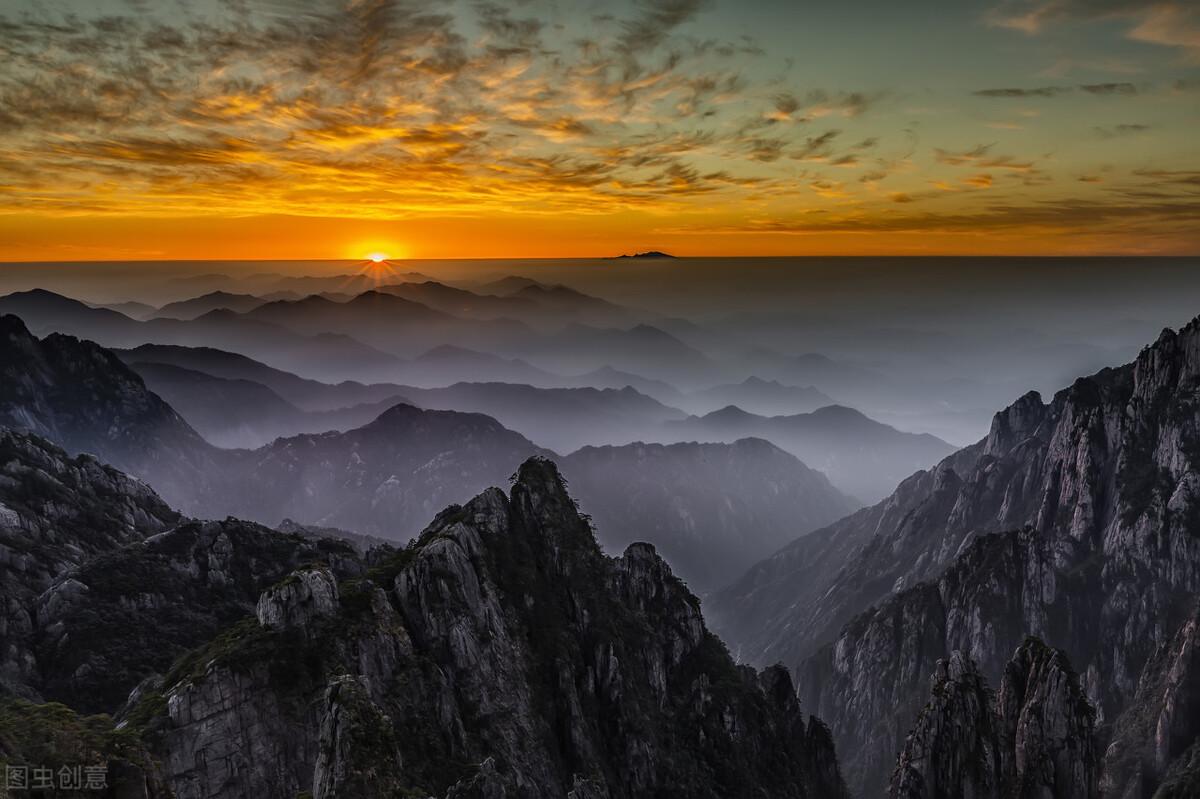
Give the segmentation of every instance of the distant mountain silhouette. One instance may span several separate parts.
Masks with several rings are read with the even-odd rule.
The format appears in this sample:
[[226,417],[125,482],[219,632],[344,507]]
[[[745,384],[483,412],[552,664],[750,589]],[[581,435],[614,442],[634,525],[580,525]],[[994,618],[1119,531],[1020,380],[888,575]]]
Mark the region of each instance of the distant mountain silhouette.
[[667,405],[678,407],[686,401],[685,395],[678,389],[664,381],[652,379],[628,372],[621,371],[607,366],[583,374],[560,378],[560,385],[567,387],[623,388],[628,386]]
[[675,256],[659,251],[646,251],[632,254],[623,254],[615,257],[619,259],[673,259]]
[[824,472],[835,486],[862,501],[874,501],[891,492],[899,482],[921,468],[927,468],[955,450],[953,446],[931,435],[906,433],[873,420],[854,409],[836,405],[822,408],[810,413],[768,417],[750,413],[733,405],[705,415],[663,425],[668,440],[730,441],[748,437],[762,437],[793,454],[808,465]]
[[702,412],[733,405],[757,414],[772,416],[809,412],[835,403],[827,394],[811,386],[800,387],[787,385],[775,380],[765,380],[752,376],[740,383],[721,385],[693,392],[686,398],[690,406],[700,406]]
[[540,445],[563,453],[588,444],[622,442],[655,435],[664,422],[684,419],[686,414],[627,387],[621,389],[571,388],[537,388],[526,385],[499,383],[470,383],[462,382],[444,388],[426,389],[405,389],[405,396],[421,407],[485,413],[499,420],[509,428],[519,431]]
[[164,399],[176,410],[210,443],[225,448],[252,448],[264,445],[277,438],[306,433],[349,430],[367,424],[389,407],[406,399],[399,390],[380,401],[352,405],[334,410],[304,411],[288,402],[267,386],[246,379],[226,379],[168,364],[145,362],[131,365],[150,389]]
[[463,500],[489,486],[505,482],[516,463],[533,454],[546,452],[489,416],[452,411],[426,410],[398,403],[364,426],[349,431],[304,435],[281,439],[258,450],[243,452],[233,468],[251,478],[208,501],[215,515],[232,515],[273,524],[285,518],[403,541],[415,534],[428,520],[430,509]]
[[443,386],[461,381],[522,383],[545,387],[562,384],[563,378],[518,359],[511,359],[452,345],[440,345],[417,357],[397,371],[397,376],[406,383],[431,387]]
[[300,377],[292,373],[274,368],[246,356],[209,347],[189,347],[170,345],[147,344],[131,349],[113,351],[126,364],[135,365],[145,363],[168,364],[223,379],[252,381],[267,387],[291,405],[306,411],[332,410],[357,404],[375,402],[399,395],[403,386],[385,383],[367,384],[350,381],[334,384],[330,384]]
[[502,296],[508,296],[528,287],[533,286],[541,286],[548,289],[549,286],[531,278],[515,275],[510,275],[503,278],[475,285],[475,289],[478,293]]
[[194,319],[214,310],[224,309],[241,313],[265,304],[267,300],[253,295],[228,293],[223,291],[215,291],[190,299],[170,303],[157,310],[153,315],[158,318],[189,320]]
[[[489,415],[392,403],[319,413],[305,412],[268,387],[248,380],[218,378],[177,365],[134,361],[145,380],[100,346],[57,335],[36,340],[15,317],[6,316],[0,391],[0,424],[40,433],[75,451],[85,450],[122,464],[195,516],[222,518],[231,515],[273,525],[288,517],[300,525],[330,527],[402,541],[417,533],[433,507],[460,500],[489,485],[502,484],[525,456],[552,453]],[[707,589],[716,586],[747,560],[772,551],[781,541],[839,516],[853,505],[820,475],[765,441],[725,444],[631,445],[588,448],[562,458],[583,497],[609,528],[641,519],[630,534],[662,545],[679,560],[681,573]],[[539,433],[565,438],[610,424],[628,430],[682,414],[630,389],[541,389],[503,384],[462,384],[417,394],[420,403],[486,407]],[[283,437],[257,449],[223,450],[208,444],[161,396],[172,396],[199,427],[236,433],[239,426],[324,422],[348,426],[346,430]],[[227,369],[227,373],[267,375],[279,386],[297,388],[322,401],[330,399],[307,382],[226,353],[149,346],[123,355],[128,358],[176,356],[178,361]],[[611,539],[600,538],[615,550],[629,543],[617,535]],[[373,417],[367,423],[348,428],[354,413]]]
[[145,303],[132,301],[107,304],[87,303],[93,307],[105,308],[111,310],[121,313],[135,320],[143,320],[155,314],[159,310],[156,306]]
[[522,322],[507,319],[485,320],[463,319],[396,295],[377,291],[367,291],[346,302],[337,302],[314,295],[294,302],[284,301],[265,304],[244,314],[244,318],[273,324],[303,335],[337,333],[350,336],[380,350],[405,357],[413,357],[434,347],[447,344],[476,349],[501,349],[517,347],[536,336],[533,330]]
[[770,443],[760,439],[743,439],[730,444],[636,444],[582,448],[558,461],[585,511],[593,517],[599,538],[609,551],[618,552],[636,540],[650,540],[693,589],[701,592],[721,587],[741,574],[745,567],[766,556],[800,535],[853,512],[859,505],[833,487],[826,477]]
[[345,377],[389,371],[399,363],[398,359],[347,336],[324,332],[305,335],[225,310],[215,310],[189,321],[162,319],[137,321],[112,310],[90,307],[78,301],[47,291],[33,290],[0,297],[0,312],[18,316],[38,335],[56,332],[91,340],[108,347],[130,348],[149,343],[216,347],[242,352],[254,358],[291,371],[315,373],[325,377]]
[[375,291],[401,297],[456,316],[479,319],[489,319],[504,318],[523,319],[540,311],[539,304],[530,299],[514,296],[497,296],[489,294],[478,294],[466,289],[453,287],[436,281],[379,286]]
[[618,370],[640,374],[650,374],[681,387],[693,387],[713,371],[716,366],[707,356],[660,329],[647,324],[641,324],[628,328],[600,327],[571,323],[554,335],[531,341],[522,354],[535,364],[559,373],[566,373],[608,366]]

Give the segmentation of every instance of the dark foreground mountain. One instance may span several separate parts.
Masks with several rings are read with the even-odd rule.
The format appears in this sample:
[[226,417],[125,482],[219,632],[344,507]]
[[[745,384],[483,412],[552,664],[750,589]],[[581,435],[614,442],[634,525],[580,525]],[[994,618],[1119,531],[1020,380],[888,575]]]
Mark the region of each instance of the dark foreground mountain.
[[[800,695],[829,721],[856,788],[868,793],[881,790],[924,701],[926,680],[938,661],[959,650],[974,662],[985,679],[996,685],[1011,652],[1030,634],[1065,652],[1079,671],[1084,692],[1094,708],[1102,749],[1117,720],[1140,711],[1139,685],[1152,685],[1156,652],[1183,628],[1200,588],[1200,328],[1199,319],[1177,333],[1167,330],[1132,363],[1081,379],[1046,404],[1031,393],[995,417],[989,437],[904,482],[891,498],[799,541],[757,566],[712,604],[724,631],[749,659],[801,663]],[[1141,767],[1141,777],[1112,777],[1120,783],[1138,782],[1145,797],[1181,761],[1199,730],[1185,724],[1158,758]],[[1126,752],[1146,743],[1136,735],[1117,749]]]
[[[492,488],[464,506],[443,511],[410,548],[360,557],[349,547],[326,545],[236,522],[183,525],[142,542],[128,543],[68,571],[34,619],[33,638],[72,642],[70,663],[46,656],[36,666],[65,677],[42,682],[67,701],[115,710],[117,688],[135,688],[118,715],[119,732],[102,717],[82,719],[63,707],[11,700],[0,702],[0,734],[22,723],[26,736],[0,735],[0,755],[12,764],[109,760],[108,781],[142,797],[395,797],[839,797],[845,794],[824,725],[801,714],[786,670],[736,667],[718,640],[705,629],[698,602],[647,544],[632,544],[621,558],[605,558],[551,462],[534,459],[521,466],[509,495]],[[222,631],[166,668],[163,657],[195,637],[209,637],[208,622]],[[159,629],[158,648],[130,646]]]
[[1065,654],[1031,638],[1024,642],[1005,667],[998,691],[994,695],[972,661],[957,651],[935,665],[930,698],[905,741],[889,787],[889,799],[932,799],[936,797],[969,796],[984,799],[1051,797],[1088,797],[1097,795],[1099,759],[1094,732],[1094,713]]
[[953,446],[931,435],[907,433],[873,420],[851,408],[831,405],[812,412],[770,417],[755,415],[735,406],[730,406],[706,415],[664,425],[664,434],[671,440],[731,441],[748,437],[764,438],[790,452],[810,466],[823,471],[838,488],[864,501],[874,501],[889,494],[900,481],[919,469],[927,468],[954,450]]
[[181,517],[144,484],[88,456],[70,457],[66,452],[36,436],[0,429],[0,566],[0,694],[41,697],[42,681],[37,658],[38,640],[34,626],[37,619],[35,603],[64,573],[96,556],[159,533],[177,524]]

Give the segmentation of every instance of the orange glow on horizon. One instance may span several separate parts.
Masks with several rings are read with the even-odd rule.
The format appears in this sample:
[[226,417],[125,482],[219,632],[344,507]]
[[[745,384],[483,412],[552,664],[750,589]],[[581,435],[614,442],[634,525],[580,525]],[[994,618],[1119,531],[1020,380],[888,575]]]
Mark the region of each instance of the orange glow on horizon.
[[[1133,238],[1125,228],[1104,226],[1066,236],[1058,227],[1023,225],[983,230],[888,230],[736,231],[731,216],[719,213],[658,216],[629,213],[595,217],[500,216],[485,218],[450,218],[389,222],[360,219],[280,216],[158,218],[93,216],[47,217],[31,214],[0,215],[0,261],[314,260],[349,261],[373,269],[408,260],[604,258],[632,252],[657,249],[685,257],[870,256],[899,255],[1193,255],[1200,251],[1200,237],[1192,227],[1147,231]],[[370,255],[386,256],[377,263]]]

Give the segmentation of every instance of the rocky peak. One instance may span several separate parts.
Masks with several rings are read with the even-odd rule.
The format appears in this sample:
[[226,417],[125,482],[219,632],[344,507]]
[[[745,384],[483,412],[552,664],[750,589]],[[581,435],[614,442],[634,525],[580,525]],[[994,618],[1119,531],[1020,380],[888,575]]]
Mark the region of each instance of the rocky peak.
[[1162,787],[1161,796],[1185,796],[1184,783],[1200,788],[1200,662],[1200,602],[1197,602],[1169,641],[1159,647],[1144,669],[1129,708],[1116,720],[1111,741],[1104,755],[1104,772],[1101,785],[1105,795],[1130,799],[1150,799]]
[[1020,443],[1034,435],[1045,419],[1048,409],[1038,392],[1030,391],[1021,397],[1009,407],[994,416],[989,434],[983,443],[983,450],[985,454],[997,456],[1006,454]]
[[554,462],[546,458],[536,457],[525,460],[517,472],[511,494],[513,511],[521,522],[522,532],[541,536],[553,547],[581,548],[589,554],[600,554],[588,522],[580,515],[575,502],[568,494],[566,484]]
[[85,562],[164,531],[181,519],[148,486],[86,456],[73,456],[38,436],[0,428],[0,687],[8,693],[35,698],[42,697],[43,683],[38,656],[39,618],[50,605],[58,606],[87,589],[66,576]]
[[314,620],[334,617],[338,609],[338,587],[336,578],[329,568],[305,568],[293,572],[281,582],[262,592],[256,607],[256,617],[261,626],[272,630],[297,629],[304,632],[310,629]]
[[534,458],[523,463],[508,494],[492,488],[461,507],[448,508],[406,549],[380,562],[362,577],[335,576],[321,567],[300,569],[263,593],[252,623],[235,626],[173,668],[158,691],[127,712],[157,748],[167,780],[181,799],[214,799],[252,794],[381,797],[402,794],[457,797],[572,796],[582,799],[650,797],[674,793],[691,797],[843,797],[844,790],[827,728],[802,714],[786,669],[773,668],[761,675],[734,665],[721,643],[704,628],[697,601],[648,545],[633,544],[620,559],[604,557],[553,463]]
[[1094,727],[1095,714],[1065,653],[1047,646],[1038,639],[1030,638],[1025,641],[1006,665],[995,703],[1002,748],[1004,784],[1018,787],[1020,796],[1096,797],[1099,762]]
[[[933,663],[959,649],[995,684],[1003,678],[1011,654],[1029,634],[1056,642],[1080,668],[1082,686],[1102,726],[1112,722],[1130,705],[1143,669],[1158,646],[1170,639],[1200,587],[1200,551],[1194,531],[1200,510],[1200,319],[1175,334],[1164,334],[1132,363],[1077,380],[1045,405],[1031,393],[997,416],[989,437],[902,483],[891,498],[806,538],[747,576],[734,602],[768,610],[757,618],[740,613],[722,624],[733,640],[772,641],[769,655],[803,663],[797,675],[802,700],[829,722],[858,789],[871,792],[887,778],[883,770],[924,703],[924,676]],[[767,590],[781,594],[770,600],[759,598]]]
[[1000,797],[1001,748],[986,682],[971,661],[960,652],[953,652],[949,658],[938,660],[931,677],[930,698],[905,742],[891,779],[889,795],[893,799],[921,799],[953,796]]
[[1092,711],[1064,654],[1032,638],[1022,644],[1007,665],[999,691],[993,696],[974,662],[958,650],[936,664],[931,681],[930,698],[905,741],[892,776],[888,795],[894,799],[932,799],[936,797],[970,796],[979,799],[1053,797],[1095,798],[1097,766]]

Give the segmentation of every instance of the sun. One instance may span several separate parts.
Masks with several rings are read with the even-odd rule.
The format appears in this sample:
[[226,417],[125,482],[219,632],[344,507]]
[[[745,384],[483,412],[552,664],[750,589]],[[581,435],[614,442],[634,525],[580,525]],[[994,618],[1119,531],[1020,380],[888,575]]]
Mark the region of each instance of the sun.
[[389,259],[388,258],[387,254],[379,252],[375,252],[367,255],[367,260],[377,264],[381,263]]

